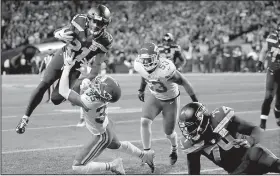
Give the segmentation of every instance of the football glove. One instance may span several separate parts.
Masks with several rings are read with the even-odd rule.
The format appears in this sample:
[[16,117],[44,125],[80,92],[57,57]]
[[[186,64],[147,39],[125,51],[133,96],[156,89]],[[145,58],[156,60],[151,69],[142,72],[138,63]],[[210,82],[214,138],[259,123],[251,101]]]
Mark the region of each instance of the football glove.
[[73,34],[74,34],[69,28],[65,27],[64,28],[57,30],[54,32],[54,37],[62,41],[67,43],[72,41],[74,39]]
[[138,97],[140,101],[144,102],[144,94],[145,96],[144,92],[140,91],[138,93]]

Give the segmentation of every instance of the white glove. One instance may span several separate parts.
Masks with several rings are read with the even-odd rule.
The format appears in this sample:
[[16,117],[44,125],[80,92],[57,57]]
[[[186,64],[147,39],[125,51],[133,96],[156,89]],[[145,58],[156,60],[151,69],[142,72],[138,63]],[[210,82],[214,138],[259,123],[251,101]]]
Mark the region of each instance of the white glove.
[[71,50],[64,49],[63,55],[64,61],[64,68],[70,68],[70,69],[75,65],[76,59],[73,59],[75,54],[76,53],[69,51]]
[[86,59],[82,59],[84,60],[81,60],[80,68],[75,69],[79,71],[80,71],[81,75],[83,76],[87,76],[90,72],[91,69],[90,69],[88,61]]
[[69,28],[65,27],[61,29],[54,32],[54,37],[67,43],[72,41],[74,39],[73,34],[74,34]]
[[89,79],[85,78],[84,80],[83,78],[82,84],[81,82],[80,88],[83,92],[84,91],[88,89],[91,83],[91,81]]

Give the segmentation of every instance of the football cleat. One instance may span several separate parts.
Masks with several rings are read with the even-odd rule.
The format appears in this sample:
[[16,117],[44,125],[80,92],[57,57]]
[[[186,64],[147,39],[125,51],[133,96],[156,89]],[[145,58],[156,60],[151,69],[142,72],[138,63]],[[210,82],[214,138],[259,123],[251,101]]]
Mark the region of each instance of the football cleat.
[[276,118],[276,123],[280,128],[280,118]]
[[266,120],[261,120],[260,127],[261,129],[265,130],[266,128]]
[[111,171],[116,174],[119,175],[125,175],[125,171],[123,167],[122,158],[118,158],[114,160],[110,163],[112,164]]
[[176,151],[172,151],[170,155],[169,156],[170,160],[170,164],[173,165],[177,162],[177,160],[178,156]]
[[16,132],[19,134],[23,134],[25,132],[25,128],[28,124],[28,121],[30,120],[22,118],[16,128]]
[[144,151],[144,155],[142,159],[142,163],[146,163],[150,168],[152,173],[154,172],[155,168],[154,164],[155,152],[152,150],[148,150],[150,151]]

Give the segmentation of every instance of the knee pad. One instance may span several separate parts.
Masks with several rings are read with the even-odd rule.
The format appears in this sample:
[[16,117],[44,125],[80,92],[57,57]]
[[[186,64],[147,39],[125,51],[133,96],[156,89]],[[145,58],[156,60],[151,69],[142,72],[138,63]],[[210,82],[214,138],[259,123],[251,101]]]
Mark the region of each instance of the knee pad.
[[152,120],[147,118],[141,117],[141,125],[144,126],[151,126],[151,125],[153,121]]

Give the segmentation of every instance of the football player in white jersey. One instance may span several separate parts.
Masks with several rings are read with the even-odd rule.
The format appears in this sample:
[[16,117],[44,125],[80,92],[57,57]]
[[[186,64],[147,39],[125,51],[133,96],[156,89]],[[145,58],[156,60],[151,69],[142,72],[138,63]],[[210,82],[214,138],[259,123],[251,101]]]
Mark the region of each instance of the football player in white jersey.
[[145,43],[141,48],[138,57],[134,63],[134,69],[141,75],[142,79],[140,88],[138,96],[140,100],[144,102],[144,93],[146,85],[148,84],[150,91],[152,95],[146,99],[142,109],[141,126],[141,134],[142,142],[144,150],[150,150],[151,146],[151,125],[156,116],[161,112],[163,116],[163,126],[166,136],[170,141],[171,145],[170,162],[171,165],[175,164],[177,160],[177,150],[178,146],[177,139],[177,135],[174,129],[177,120],[178,112],[180,104],[180,94],[179,90],[178,85],[182,85],[186,91],[190,96],[194,102],[198,101],[191,85],[181,74],[176,68],[172,61],[164,58],[159,58],[159,52],[157,46],[153,43]]
[[68,51],[64,51],[63,55],[64,59],[64,67],[59,86],[59,93],[66,99],[70,101],[70,102],[83,108],[85,115],[86,128],[92,133],[92,137],[89,141],[80,151],[76,156],[72,166],[73,170],[81,174],[95,174],[101,171],[111,171],[117,174],[125,174],[122,163],[122,159],[118,158],[110,162],[95,162],[94,159],[100,155],[106,148],[118,150],[139,158],[143,161],[148,164],[153,173],[154,170],[154,165],[153,161],[154,155],[154,151],[146,152],[148,151],[142,151],[128,141],[119,141],[114,131],[112,122],[107,115],[107,109],[108,103],[113,103],[119,101],[121,94],[121,89],[118,83],[112,78],[105,75],[103,76],[99,75],[93,80],[89,82],[88,89],[81,95],[69,88],[69,72],[77,60],[73,59],[74,54]]

